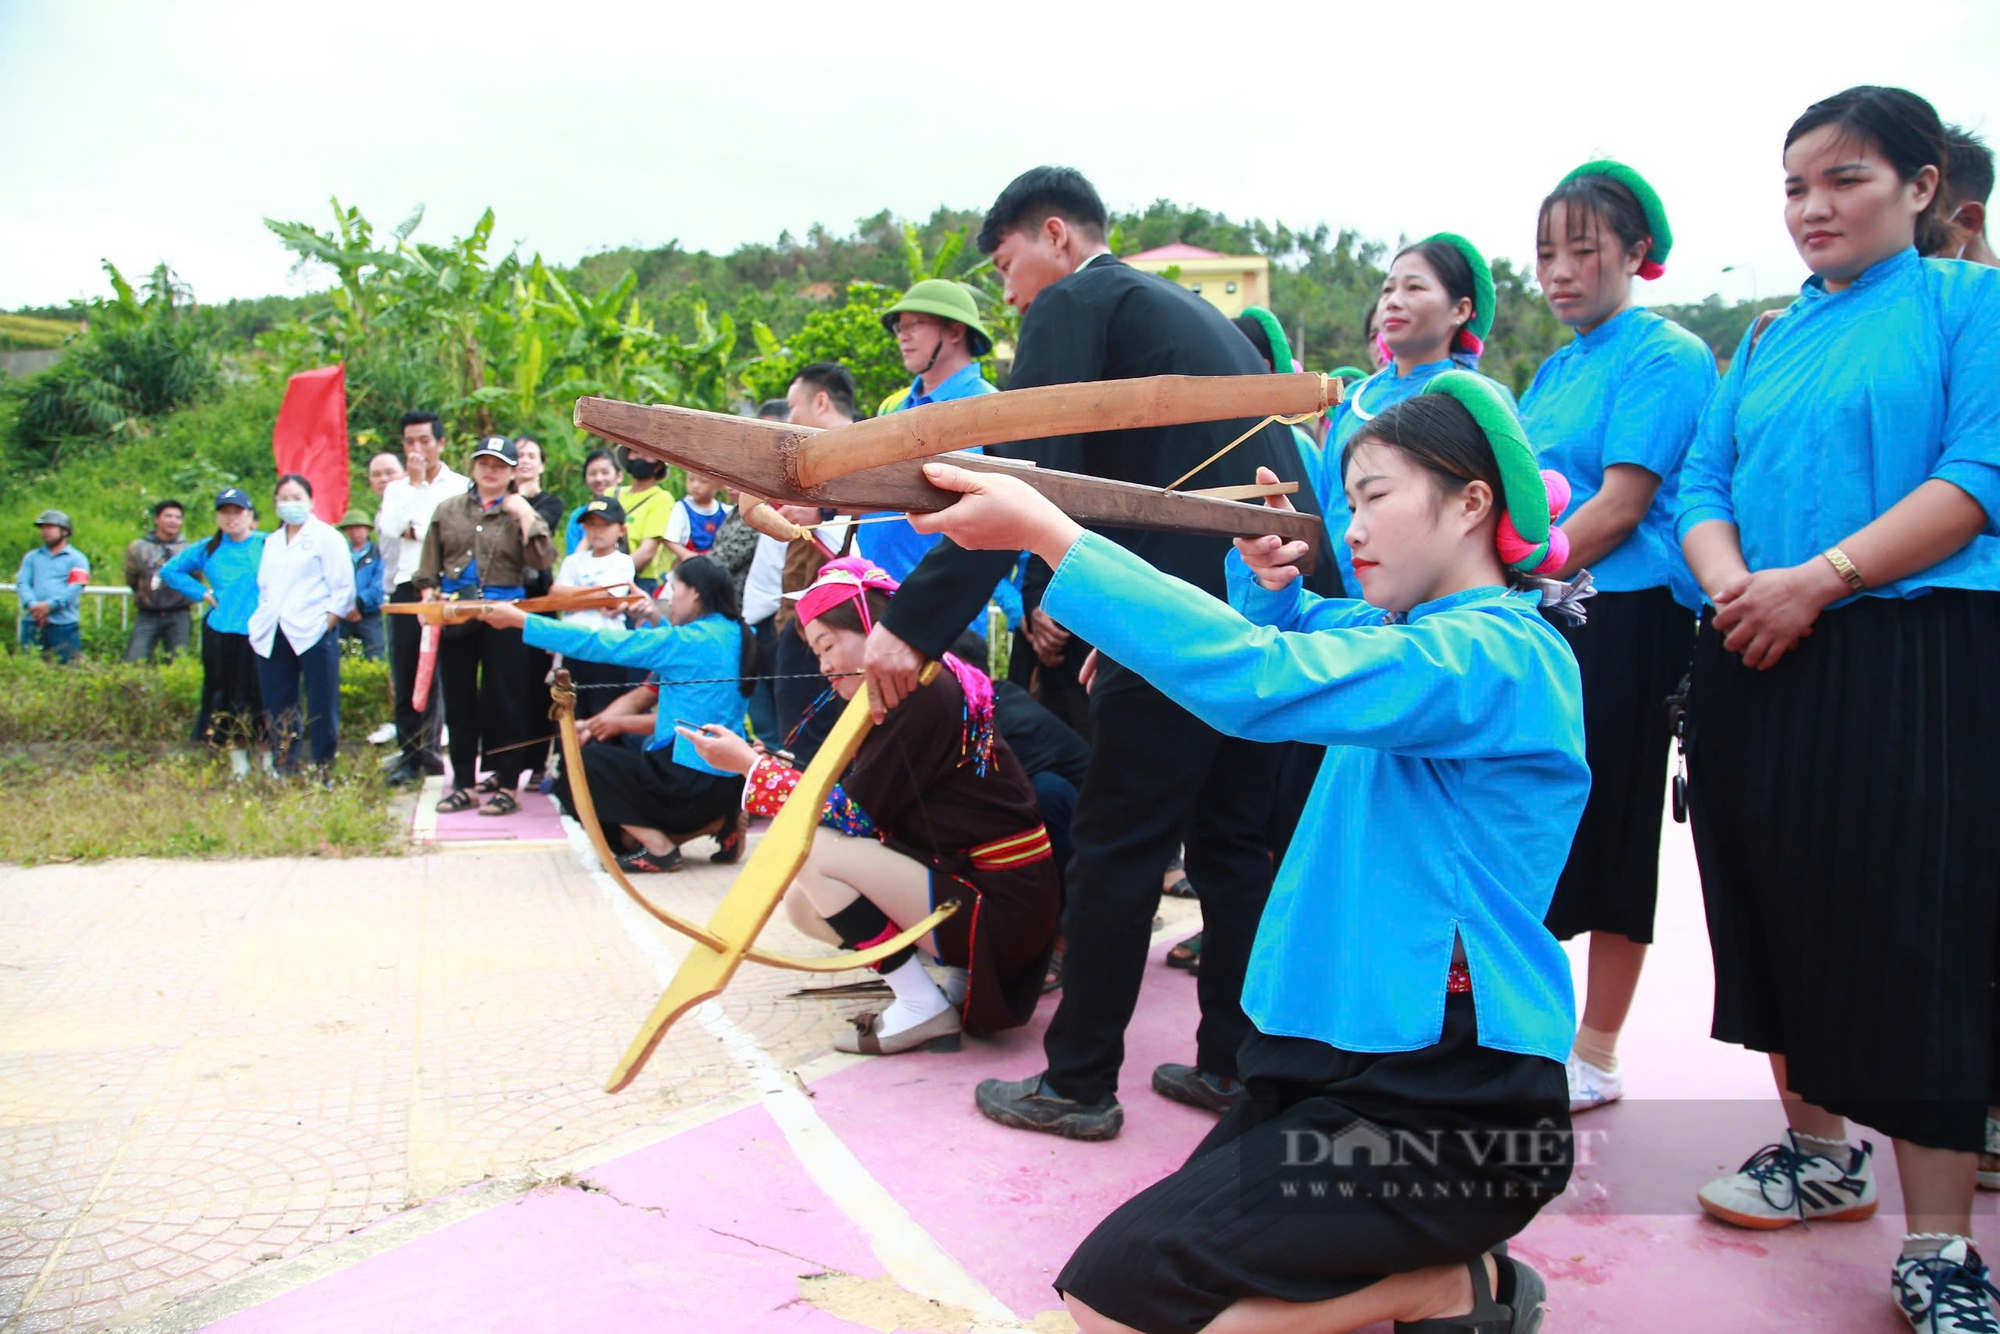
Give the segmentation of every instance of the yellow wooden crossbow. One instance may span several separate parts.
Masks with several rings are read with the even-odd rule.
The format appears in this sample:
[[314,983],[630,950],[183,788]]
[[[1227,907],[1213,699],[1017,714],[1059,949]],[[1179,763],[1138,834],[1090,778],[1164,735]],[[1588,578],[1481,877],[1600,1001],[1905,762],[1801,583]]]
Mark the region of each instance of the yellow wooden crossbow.
[[[826,431],[677,408],[581,397],[575,407],[575,424],[638,453],[713,476],[745,497],[745,519],[760,530],[788,540],[804,534],[770,506],[800,504],[846,511],[936,511],[958,498],[924,481],[920,460],[958,449],[1080,432],[1133,429],[1194,422],[1265,418],[1190,473],[1197,474],[1264,424],[1307,417],[1340,401],[1340,383],[1323,375],[1288,374],[1259,376],[1167,377],[1028,389],[931,405]],[[865,950],[807,959],[765,953],[752,944],[808,856],[823,805],[872,726],[867,688],[859,689],[705,928],[682,920],[641,896],[616,865],[590,803],[574,721],[574,691],[560,675],[554,694],[574,804],[609,874],[648,914],[692,940],[692,950],[613,1072],[606,1090],[616,1092],[631,1084],[673,1021],[696,1004],[720,994],[743,959],[805,971],[843,971],[877,961],[919,939],[958,908],[951,901],[891,940]],[[1082,522],[1110,527],[1243,536],[1274,533],[1309,544],[1298,568],[1309,572],[1324,532],[1317,515],[1273,510],[1249,501],[1295,488],[1241,485],[1184,492],[1042,469],[1027,461],[953,453],[960,466],[1018,476]]]
[[[639,892],[619,866],[598,820],[586,777],[574,713],[576,694],[567,671],[559,671],[551,690],[572,800],[578,817],[609,876],[649,915],[694,942],[694,947],[612,1073],[606,1091],[619,1092],[634,1080],[673,1021],[694,1005],[721,993],[743,958],[774,967],[813,972],[837,972],[862,967],[893,954],[922,937],[959,908],[954,899],[892,939],[864,950],[812,957],[791,956],[759,950],[753,943],[806,859],[823,805],[872,725],[865,684],[844,712],[705,928],[664,909]],[[939,667],[928,663],[921,679],[927,684]]]

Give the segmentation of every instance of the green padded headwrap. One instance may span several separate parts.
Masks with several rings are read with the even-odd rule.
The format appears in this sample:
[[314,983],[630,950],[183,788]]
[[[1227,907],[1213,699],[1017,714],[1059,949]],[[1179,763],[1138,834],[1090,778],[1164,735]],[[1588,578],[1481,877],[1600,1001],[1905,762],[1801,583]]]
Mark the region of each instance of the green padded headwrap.
[[1271,347],[1273,362],[1273,371],[1280,374],[1291,373],[1293,365],[1293,356],[1282,324],[1272,312],[1260,306],[1248,306],[1242,311],[1243,316],[1253,320],[1264,329]]
[[1351,365],[1343,365],[1334,368],[1327,372],[1330,378],[1344,380],[1363,380],[1369,377],[1369,372]]
[[1622,185],[1632,193],[1642,210],[1651,239],[1646,258],[1650,270],[1643,266],[1639,276],[1656,279],[1663,270],[1673,244],[1672,234],[1663,204],[1654,188],[1637,170],[1614,160],[1600,159],[1585,163],[1566,175],[1558,187],[1580,177],[1596,175],[1608,178]]
[[1464,406],[1488,439],[1500,471],[1504,493],[1502,503],[1516,535],[1533,550],[1508,562],[1514,569],[1533,573],[1549,556],[1552,524],[1549,492],[1534,451],[1516,413],[1496,385],[1481,374],[1463,370],[1442,371],[1426,384],[1422,393],[1446,393]]
[[1440,240],[1456,248],[1466,260],[1472,272],[1474,292],[1474,314],[1464,330],[1482,343],[1490,332],[1494,321],[1497,295],[1490,267],[1482,253],[1465,237],[1447,232],[1440,232],[1425,238],[1418,245]]

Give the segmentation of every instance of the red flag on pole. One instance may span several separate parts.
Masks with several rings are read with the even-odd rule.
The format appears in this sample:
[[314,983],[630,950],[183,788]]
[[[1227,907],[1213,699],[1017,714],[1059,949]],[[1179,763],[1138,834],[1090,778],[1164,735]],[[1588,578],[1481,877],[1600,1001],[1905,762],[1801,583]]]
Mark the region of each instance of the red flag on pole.
[[312,482],[314,516],[328,523],[336,523],[345,514],[349,497],[349,472],[346,395],[343,365],[339,364],[292,375],[273,432],[274,457],[278,473],[298,473]]

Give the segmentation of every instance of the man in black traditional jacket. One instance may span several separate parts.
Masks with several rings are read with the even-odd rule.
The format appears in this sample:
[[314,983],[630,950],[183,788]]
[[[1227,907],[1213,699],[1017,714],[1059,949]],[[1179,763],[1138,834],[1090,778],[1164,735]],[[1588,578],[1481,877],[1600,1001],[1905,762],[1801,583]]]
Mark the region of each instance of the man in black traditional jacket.
[[[1123,1126],[1116,1090],[1126,1030],[1139,990],[1164,868],[1184,842],[1186,870],[1201,899],[1204,927],[1196,1065],[1165,1064],[1153,1073],[1155,1091],[1193,1105],[1220,1111],[1242,1096],[1235,1055],[1250,1026],[1239,1004],[1249,950],[1274,873],[1264,827],[1276,780],[1278,748],[1224,736],[1176,705],[1136,674],[1104,660],[1091,691],[1093,751],[1074,819],[1075,858],[1068,871],[1062,999],[1045,1037],[1048,1071],[1021,1081],[985,1080],[976,1093],[981,1111],[1004,1124],[1082,1139],[1109,1139]],[[1008,389],[1159,375],[1265,374],[1269,371],[1240,332],[1198,295],[1117,261],[1106,245],[1107,212],[1090,182],[1070,168],[1041,167],[1023,174],[1002,191],[976,242],[1006,281],[1008,301],[1025,312]],[[913,571],[867,644],[869,686],[878,708],[892,708],[913,690],[922,661],[945,652],[1014,558],[1011,552],[968,552],[946,539]],[[989,452],[1068,471],[1165,487],[1252,425],[1236,420],[1050,438],[992,447]],[[1223,599],[1227,538],[1110,529],[1106,534],[1160,569]],[[1252,482],[1259,464],[1295,481],[1304,474],[1289,427],[1272,424],[1184,483],[1193,488]],[[1036,605],[1051,572],[1036,563],[1024,594],[1031,635],[1061,636]],[[1338,594],[1333,561],[1320,560],[1316,590]],[[1305,509],[1314,503],[1304,487],[1292,498]]]

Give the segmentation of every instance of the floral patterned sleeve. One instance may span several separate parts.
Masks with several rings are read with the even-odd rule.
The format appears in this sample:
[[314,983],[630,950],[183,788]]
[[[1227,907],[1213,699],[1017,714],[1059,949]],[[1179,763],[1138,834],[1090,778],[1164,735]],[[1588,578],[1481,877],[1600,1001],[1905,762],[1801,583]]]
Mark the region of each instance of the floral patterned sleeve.
[[[752,814],[769,817],[775,816],[789,798],[802,776],[800,771],[771,756],[761,756],[746,777],[744,808]],[[881,837],[869,817],[837,784],[822,808],[819,823],[845,835],[860,837]]]

